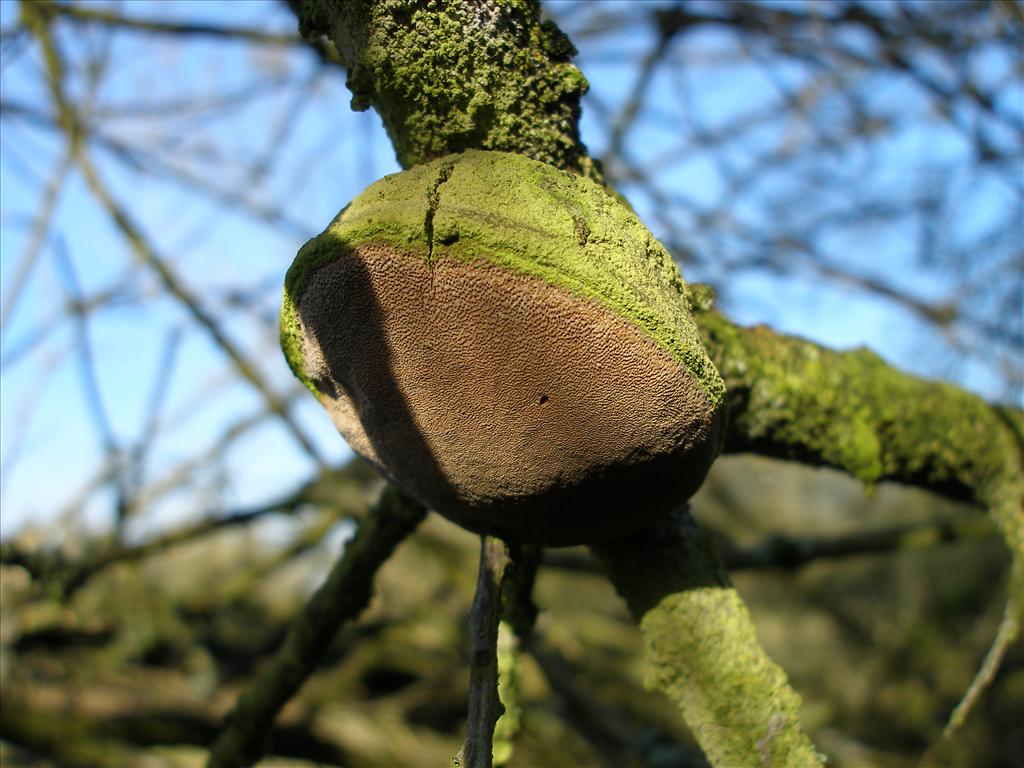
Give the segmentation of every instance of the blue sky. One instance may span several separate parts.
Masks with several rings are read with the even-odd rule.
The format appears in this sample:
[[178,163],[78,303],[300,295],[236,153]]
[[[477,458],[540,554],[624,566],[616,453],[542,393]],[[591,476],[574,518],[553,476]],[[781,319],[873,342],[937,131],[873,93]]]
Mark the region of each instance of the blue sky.
[[[118,35],[108,53],[108,73],[95,97],[98,129],[115,142],[160,149],[155,157],[214,183],[222,200],[170,179],[151,163],[144,172],[105,149],[91,152],[101,175],[159,253],[209,307],[229,319],[226,332],[254,361],[275,390],[284,394],[296,388],[277,349],[274,319],[282,277],[300,243],[324,227],[343,205],[374,179],[399,169],[376,114],[350,112],[342,76],[321,71],[311,53],[253,51],[242,44]],[[48,236],[3,332],[0,398],[0,534],[6,537],[30,523],[51,526],[103,464],[104,447],[87,397],[75,324],[61,318],[68,294],[68,262],[85,295],[111,290],[123,297],[92,317],[87,328],[102,405],[119,446],[131,446],[143,432],[154,393],[161,390],[161,363],[173,348],[175,362],[158,415],[160,433],[146,464],[146,479],[158,480],[180,461],[209,449],[224,431],[262,408],[258,393],[232,375],[229,363],[177,304],[159,295],[153,276],[141,267],[74,169],[60,192]],[[715,266],[718,249],[727,254],[730,236],[698,224],[697,212],[721,203],[726,186],[722,168],[699,153],[678,151],[683,161],[668,163],[658,179],[686,205],[670,214],[705,258],[687,278],[727,283],[726,310],[739,322],[765,322],[839,348],[867,345],[905,370],[953,379],[989,397],[1007,396],[998,379],[986,366],[919,343],[920,321],[890,303],[825,283],[813,275],[722,274]],[[162,500],[137,524],[136,536],[159,525],[260,502],[287,491],[309,476],[315,466],[281,425],[268,419],[204,464],[191,482]],[[658,73],[652,85],[649,114],[630,139],[630,158],[638,164],[676,157],[681,124],[699,114],[710,130],[730,116],[769,102],[775,86],[754,66],[739,66],[722,72]],[[65,153],[63,138],[23,117],[5,117],[0,147],[0,294],[6,302],[48,180]],[[915,183],[922,163],[960,162],[965,151],[957,135],[910,125],[869,158],[836,156],[837,169],[860,185],[820,191],[821,200],[864,197],[874,189]],[[875,229],[835,230],[823,248],[924,297],[940,297],[955,289],[955,280],[920,270],[906,257],[905,243],[917,234],[880,224]],[[592,152],[600,158],[607,147],[607,126],[596,117],[599,104],[618,105],[632,87],[634,74],[620,65],[632,52],[647,50],[649,31],[637,27],[582,48],[578,63],[592,82],[592,102],[585,106],[581,131]],[[129,2],[115,7],[126,14],[249,25],[290,34],[293,20],[279,4],[264,2]],[[1,83],[5,102],[49,110],[36,49],[4,43]],[[295,400],[294,416],[331,464],[350,454],[311,396]],[[951,236],[1018,200],[994,183],[991,189],[964,189],[967,205]],[[242,92],[258,85],[266,95],[189,118],[173,111],[175,100]],[[111,518],[111,493],[91,493],[66,516],[70,524],[106,525]],[[633,184],[622,187],[656,235],[666,235],[666,211]],[[57,37],[73,63],[81,63],[103,36],[62,27]],[[770,127],[734,150],[729,162],[739,169],[781,136]],[[743,199],[734,208],[735,219],[765,224],[772,212]],[[897,83],[880,83],[872,93],[898,107],[911,96]],[[687,43],[711,54],[724,43],[711,31]],[[231,296],[241,290],[255,297],[250,312],[230,311]],[[0,26],[10,29],[18,11],[13,2],[0,2]],[[130,118],[118,114],[142,101],[154,114]],[[250,211],[263,205],[286,222],[267,223]],[[37,330],[52,325],[43,342],[22,353]],[[77,69],[70,85],[74,94],[84,93],[85,81]],[[782,190],[793,179],[768,177],[764,183]],[[245,205],[224,209],[224,196],[245,198]],[[796,66],[777,75],[798,82],[803,75]],[[294,95],[311,82],[313,98]],[[259,159],[275,159],[264,174]]]

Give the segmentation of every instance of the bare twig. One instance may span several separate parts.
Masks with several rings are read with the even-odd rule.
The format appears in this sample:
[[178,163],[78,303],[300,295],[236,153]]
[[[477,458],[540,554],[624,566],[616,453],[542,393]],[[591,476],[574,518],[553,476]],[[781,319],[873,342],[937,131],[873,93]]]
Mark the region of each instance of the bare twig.
[[115,563],[137,561],[228,528],[247,525],[274,513],[289,513],[308,505],[330,506],[341,496],[346,485],[363,485],[366,480],[367,467],[359,462],[351,462],[337,471],[317,474],[294,491],[270,502],[216,516],[209,515],[193,523],[175,528],[138,544],[128,545],[105,541],[93,546],[85,546],[86,554],[71,560],[58,551],[26,550],[10,542],[0,545],[0,564],[23,566],[34,578],[54,585],[65,595],[73,594],[92,578]]
[[1012,601],[1008,601],[1005,607],[1003,616],[997,635],[985,657],[982,665],[964,696],[952,713],[943,732],[943,737],[948,739],[962,726],[971,710],[983,692],[990,684],[998,671],[1007,650],[1018,636],[1020,629],[1020,610]]
[[100,438],[109,463],[114,468],[113,477],[117,492],[117,532],[118,538],[123,529],[130,492],[127,486],[123,454],[109,419],[100,384],[88,324],[89,316],[84,308],[85,300],[72,258],[62,237],[57,237],[53,251],[58,269],[64,281],[75,329],[75,347],[78,359],[81,381],[88,409]]
[[176,327],[167,333],[162,348],[160,359],[153,383],[147,407],[145,420],[131,453],[132,488],[136,490],[142,486],[147,456],[154,443],[160,424],[160,417],[168,392],[173,372],[177,361],[183,329]]
[[28,244],[3,296],[2,310],[0,310],[0,328],[7,328],[7,322],[20,298],[25,284],[34,266],[49,229],[50,222],[69,171],[72,166],[72,157],[67,153],[58,164],[46,186],[34,217]]
[[46,14],[59,16],[72,22],[98,25],[143,34],[203,38],[280,48],[296,47],[310,49],[324,64],[340,66],[341,62],[333,45],[325,39],[305,40],[297,34],[267,32],[263,29],[238,25],[234,26],[192,22],[178,22],[121,14],[86,4],[55,3],[48,0],[32,0],[44,6]]
[[62,59],[49,30],[45,6],[28,4],[27,21],[43,49],[50,89],[62,128],[67,134],[71,154],[76,157],[80,169],[91,192],[105,210],[139,259],[155,273],[166,291],[177,299],[231,361],[240,375],[261,394],[269,410],[276,414],[311,458],[322,468],[326,465],[317,448],[289,413],[286,402],[276,394],[253,364],[227,336],[217,321],[185,285],[166,260],[160,257],[124,208],[115,200],[82,147],[84,137],[82,124],[64,95]]
[[[191,191],[197,192],[217,204],[231,210],[238,210],[250,217],[299,237],[306,238],[313,234],[312,228],[288,215],[282,208],[263,204],[251,199],[251,190],[222,188],[192,172],[181,163],[169,161],[148,149],[109,135],[98,129],[91,129],[87,138],[89,143],[109,153],[115,159],[133,171],[146,173],[154,177],[166,179]],[[23,103],[9,100],[0,100],[0,111],[15,115],[37,126],[49,129],[62,130],[54,117]]]
[[215,318],[203,307],[201,302],[184,284],[166,260],[158,256],[124,209],[112,197],[90,161],[83,155],[78,162],[90,189],[111,217],[140,259],[156,273],[167,292],[173,296],[186,308],[197,323],[204,328],[214,342],[232,362],[239,374],[261,394],[267,406],[283,423],[299,444],[320,467],[327,466],[318,448],[306,435],[288,411],[287,402],[278,395],[251,362],[227,336]]
[[34,578],[56,586],[65,597],[71,596],[93,577],[115,563],[137,561],[178,545],[192,541],[225,528],[249,524],[272,513],[293,510],[303,502],[301,492],[286,498],[251,508],[239,510],[217,517],[207,517],[193,524],[180,527],[140,544],[131,546],[115,544],[90,551],[86,556],[72,560],[55,551],[25,551],[13,543],[0,544],[0,564],[17,565],[26,569]]
[[305,41],[297,34],[282,34],[270,32],[260,28],[220,25],[192,22],[185,23],[121,14],[92,5],[43,2],[35,1],[45,6],[45,13],[59,16],[70,21],[85,22],[143,33],[215,38],[220,40],[276,46],[306,46]]
[[468,718],[465,743],[452,763],[463,768],[489,768],[493,765],[492,742],[495,726],[504,709],[498,694],[498,662],[497,647],[501,607],[501,592],[512,565],[509,545],[497,537],[485,536],[481,538],[481,553],[476,592],[470,613],[470,629],[472,653],[470,670]]

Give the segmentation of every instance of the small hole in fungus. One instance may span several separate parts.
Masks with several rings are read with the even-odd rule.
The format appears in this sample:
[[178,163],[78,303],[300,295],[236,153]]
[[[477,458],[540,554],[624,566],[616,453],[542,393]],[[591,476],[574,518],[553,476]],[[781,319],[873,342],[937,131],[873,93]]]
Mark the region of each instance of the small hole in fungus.
[[546,394],[542,394],[539,399],[539,404],[542,405],[546,403],[549,399],[547,395]]

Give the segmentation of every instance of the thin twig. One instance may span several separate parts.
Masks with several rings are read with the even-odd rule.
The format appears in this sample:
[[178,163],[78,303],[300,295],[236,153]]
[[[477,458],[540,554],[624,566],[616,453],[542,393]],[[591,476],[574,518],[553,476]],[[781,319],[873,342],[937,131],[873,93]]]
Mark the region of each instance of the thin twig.
[[476,591],[470,613],[470,629],[472,653],[470,669],[468,718],[465,743],[452,763],[463,768],[492,768],[492,742],[495,726],[504,709],[498,694],[498,664],[497,647],[499,624],[501,616],[501,594],[503,585],[512,565],[508,544],[496,537],[485,536],[481,538],[481,554]]
[[166,334],[159,361],[148,401],[144,423],[130,455],[131,483],[134,493],[143,486],[147,458],[156,440],[160,425],[160,415],[170,389],[170,384],[177,361],[182,335],[182,327],[175,327]]
[[[182,162],[165,160],[149,149],[115,137],[97,128],[91,129],[88,137],[89,143],[103,150],[133,171],[148,174],[153,177],[168,180],[190,191],[196,192],[226,208],[240,211],[246,215],[293,235],[305,239],[314,234],[313,228],[289,216],[282,208],[260,203],[250,199],[252,189],[222,189],[188,170]],[[9,113],[17,116],[36,126],[51,130],[63,130],[53,116],[25,104],[6,99],[0,101],[0,113]]]
[[72,156],[66,153],[59,163],[47,184],[32,223],[28,244],[3,296],[2,307],[0,311],[0,328],[6,328],[9,319],[23,292],[24,287],[31,273],[50,227],[50,223],[69,171],[72,166]]
[[124,545],[117,543],[89,552],[86,556],[70,560],[59,552],[23,550],[13,543],[0,544],[0,564],[17,565],[26,569],[35,579],[54,584],[64,597],[68,598],[95,576],[113,564],[137,561],[226,528],[250,524],[272,513],[295,510],[304,501],[299,493],[285,499],[254,507],[235,511],[218,517],[207,517],[193,524],[179,527],[138,545]]
[[528,545],[519,545],[511,548],[512,567],[502,589],[502,617],[499,627],[497,650],[498,654],[498,694],[504,709],[494,728],[492,755],[495,766],[507,765],[513,756],[515,744],[522,728],[522,707],[520,697],[522,659],[527,649],[538,612],[532,598],[533,589],[541,560],[541,548]]
[[165,289],[180,302],[198,324],[205,329],[213,341],[231,361],[240,375],[261,394],[268,409],[278,417],[309,456],[322,468],[327,466],[318,448],[307,436],[289,412],[287,402],[276,393],[248,358],[226,335],[218,322],[202,305],[199,299],[187,288],[167,261],[157,255],[140,230],[132,221],[125,210],[110,194],[92,164],[83,153],[78,162],[87,184],[94,195],[113,220],[140,259],[155,272]]
[[951,715],[943,733],[943,738],[948,739],[962,726],[971,710],[984,691],[991,683],[999,669],[1007,649],[1018,635],[1020,624],[1020,608],[1012,601],[1008,600],[1004,610],[1004,614],[997,635],[972,683]]
[[116,491],[116,537],[121,537],[131,494],[126,477],[124,455],[109,419],[98,374],[89,327],[89,314],[85,308],[85,299],[70,252],[63,237],[59,236],[55,240],[53,251],[58,271],[63,279],[71,315],[74,321],[75,343],[82,387],[88,410],[101,441],[108,463],[113,469],[111,478]]
[[85,22],[143,33],[215,38],[220,40],[288,47],[292,46],[301,47],[307,44],[298,34],[282,34],[270,32],[257,28],[238,26],[229,26],[192,22],[185,23],[121,14],[87,4],[45,3],[46,13],[55,14],[72,21]]

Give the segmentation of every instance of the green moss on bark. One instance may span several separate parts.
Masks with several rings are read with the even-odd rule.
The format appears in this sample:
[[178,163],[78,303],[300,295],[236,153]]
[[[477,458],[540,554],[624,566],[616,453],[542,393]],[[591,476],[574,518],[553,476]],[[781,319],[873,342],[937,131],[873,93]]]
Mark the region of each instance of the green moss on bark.
[[685,511],[680,511],[655,529],[592,548],[607,569],[615,588],[623,595],[643,634],[646,660],[645,684],[669,698],[677,707],[714,766],[770,766],[790,768],[820,765],[820,758],[799,725],[800,698],[789,686],[783,671],[769,659],[758,643],[752,620],[709,545]]
[[[1001,520],[1013,549],[1024,552],[1024,525],[1020,509],[1022,465],[1020,439],[1003,411],[950,384],[922,379],[899,372],[866,348],[838,353],[803,339],[783,335],[763,326],[746,328],[735,325],[705,303],[697,302],[696,316],[706,348],[727,384],[730,418],[725,449],[732,452],[745,451],[844,469],[869,486],[885,479],[916,485],[987,507],[1006,507]],[[1018,500],[1015,513],[1001,498],[1015,495]]]
[[1014,561],[1010,585],[1009,635],[1017,637],[1024,619],[1024,419],[1019,411],[996,407],[952,385],[922,379],[899,372],[866,348],[839,353],[806,340],[782,335],[764,326],[745,328],[730,322],[713,308],[713,296],[703,286],[693,292],[693,304],[705,346],[727,385],[730,418],[725,440],[725,451],[746,451],[845,470],[869,486],[885,480],[920,486],[953,498],[969,500],[987,509],[1002,531]]
[[568,38],[550,21],[541,21],[539,1],[526,0],[480,3],[457,0],[306,0],[302,6],[301,31],[308,36],[324,34],[332,38],[347,68],[353,109],[361,111],[373,106],[381,116],[403,168],[472,148],[511,151],[588,176],[594,170],[578,134],[579,100],[589,85],[570,59],[576,52]]
[[[763,329],[741,329],[714,313],[709,291],[692,296],[704,342],[727,382],[732,416],[726,447],[845,469],[869,485],[887,479],[920,485],[950,496],[972,499],[992,510],[1015,554],[1015,604],[1020,606],[1024,536],[1019,434],[989,405],[954,388],[903,376],[866,350],[840,354]],[[541,25],[536,0],[494,0],[477,4],[451,0],[306,0],[303,23],[305,33],[331,35],[348,67],[355,109],[373,105],[382,116],[404,167],[470,148],[507,150],[585,175],[594,172],[576,130],[579,97],[587,83],[569,61],[573,48],[551,25]],[[805,765],[819,760],[796,722],[798,699],[759,647],[746,613],[701,539],[679,526],[599,547],[613,580],[642,626],[651,666],[648,682],[675,700],[714,763],[722,765]],[[335,234],[308,243],[288,278],[291,289],[300,286],[305,273],[346,239],[371,235],[422,253],[424,258],[471,258],[478,243],[489,257],[527,271],[516,259],[515,242],[547,240],[548,222],[534,211],[514,221],[532,226],[537,236],[501,243],[510,216],[476,218],[446,213],[451,182],[432,171],[409,198],[381,196],[378,205],[394,205],[395,223],[383,226],[356,211],[333,224]],[[300,359],[296,321],[287,292],[281,339],[294,365]],[[560,205],[578,239],[593,240],[594,230],[586,215],[572,216],[573,197]]]

